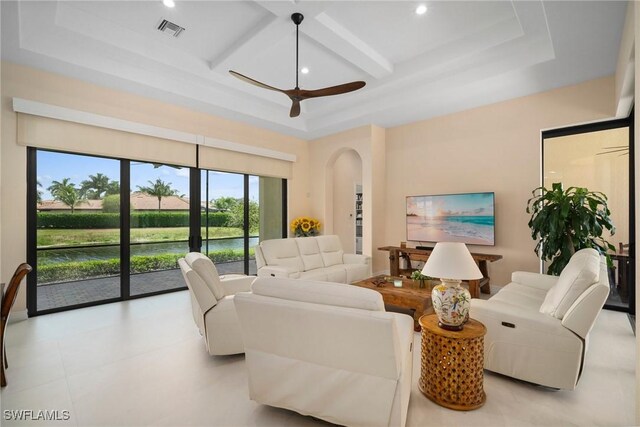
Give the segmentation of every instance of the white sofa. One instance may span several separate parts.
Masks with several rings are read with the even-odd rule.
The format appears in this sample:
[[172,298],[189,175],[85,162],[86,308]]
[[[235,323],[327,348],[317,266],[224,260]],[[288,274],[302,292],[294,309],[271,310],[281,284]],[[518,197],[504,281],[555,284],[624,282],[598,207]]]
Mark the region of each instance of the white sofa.
[[574,390],[581,375],[588,346],[589,333],[609,294],[609,286],[606,262],[594,249],[583,249],[574,254],[560,276],[553,276],[524,272],[513,273],[511,282],[488,300],[472,299],[470,316],[484,323],[487,328],[485,339],[484,366],[488,370],[537,384],[559,389]]
[[323,236],[265,240],[255,247],[255,253],[257,268],[257,276],[262,277],[281,277],[343,283],[351,283],[371,277],[371,257],[357,254],[345,254],[338,236],[334,235],[326,235]]
[[411,386],[413,353],[413,318],[403,314],[385,312],[382,296],[373,290],[340,284],[283,278],[258,277],[252,286],[252,293],[238,293],[234,300],[241,326],[248,370],[250,399],[260,403],[291,410],[341,425],[354,426],[405,426]]
[[205,255],[197,252],[193,252],[178,260],[180,268],[190,293],[193,318],[201,334],[204,338],[208,352],[212,355],[226,355],[244,353],[244,348],[239,325],[233,302],[234,295],[238,292],[250,291],[252,283],[256,277],[235,274],[219,276],[216,268],[212,261]]

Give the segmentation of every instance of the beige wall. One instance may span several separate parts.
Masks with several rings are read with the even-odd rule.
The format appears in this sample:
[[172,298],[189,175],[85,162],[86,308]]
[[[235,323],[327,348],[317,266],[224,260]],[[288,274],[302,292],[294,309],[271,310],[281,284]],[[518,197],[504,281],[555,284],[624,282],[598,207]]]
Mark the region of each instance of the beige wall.
[[[0,280],[6,283],[17,265],[26,259],[26,149],[16,143],[16,114],[12,111],[11,98],[16,97],[127,120],[270,149],[295,154],[297,159],[292,168],[292,178],[289,182],[289,215],[293,217],[307,213],[309,209],[308,188],[309,155],[306,141],[300,139],[157,101],[22,66],[3,62],[1,74],[2,98],[0,164],[0,180],[2,187],[0,202],[2,213],[0,228],[2,239],[0,246],[3,255],[0,264]],[[22,287],[14,310],[24,310],[26,301],[26,287]]]
[[355,189],[356,185],[361,185],[362,181],[362,162],[358,154],[353,150],[343,152],[336,160],[333,169],[333,192],[334,198],[333,221],[333,232],[340,237],[344,251],[348,253],[355,253]]
[[384,245],[384,236],[383,229],[385,212],[384,208],[385,200],[385,130],[375,126],[363,126],[309,142],[309,152],[312,159],[310,171],[311,177],[311,186],[312,214],[324,221],[325,226],[323,230],[323,234],[331,234],[335,232],[333,213],[338,202],[334,196],[334,180],[336,160],[346,151],[356,151],[362,162],[363,210],[363,254],[373,255],[373,271],[377,272],[385,268],[385,258],[378,253],[377,247]]
[[517,270],[539,271],[539,262],[533,251],[535,244],[530,236],[525,209],[532,190],[540,185],[540,130],[614,117],[614,78],[608,77],[543,93],[520,98],[441,117],[392,128],[386,130],[386,243],[396,245],[406,240],[405,221],[405,196],[412,195],[493,191],[496,198],[496,246],[469,246],[472,251],[501,254],[505,258],[490,265],[490,273],[495,284],[504,284],[509,281],[511,272]]

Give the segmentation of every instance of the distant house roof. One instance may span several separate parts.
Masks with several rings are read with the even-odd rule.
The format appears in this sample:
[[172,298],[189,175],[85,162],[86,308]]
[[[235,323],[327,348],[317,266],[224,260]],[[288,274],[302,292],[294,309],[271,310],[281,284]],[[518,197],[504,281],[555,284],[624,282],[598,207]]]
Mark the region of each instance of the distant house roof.
[[[157,197],[147,195],[147,194],[139,192],[135,192],[131,194],[130,202],[133,210],[158,210],[158,201]],[[189,210],[189,199],[176,196],[170,196],[166,197],[162,197],[160,209],[167,211],[182,211]]]
[[[42,211],[59,210],[70,210],[69,206],[59,201],[55,200],[45,200],[38,204],[37,209]],[[83,200],[79,205],[75,207],[75,210],[82,211],[102,211],[102,200]]]
[[[158,210],[158,197],[150,196],[144,193],[134,192],[130,198],[131,208],[134,210]],[[165,211],[189,211],[189,198],[184,198],[176,196],[162,197],[160,210]],[[37,209],[41,211],[71,211],[68,205],[56,200],[45,200],[38,204]],[[85,200],[75,207],[76,211],[102,211],[102,200]]]

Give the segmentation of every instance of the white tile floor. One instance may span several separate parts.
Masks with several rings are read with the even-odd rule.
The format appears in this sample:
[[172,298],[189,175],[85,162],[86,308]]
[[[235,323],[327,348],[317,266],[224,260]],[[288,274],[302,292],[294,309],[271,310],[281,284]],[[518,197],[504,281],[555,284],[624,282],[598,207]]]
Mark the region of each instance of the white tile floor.
[[[7,331],[7,346],[10,368],[7,372],[9,384],[0,393],[0,409],[4,410],[21,409],[70,411],[71,418],[66,422],[17,422],[0,419],[1,426],[21,425],[132,426],[158,425],[167,426],[322,426],[326,423],[288,411],[261,406],[249,400],[243,356],[209,357],[191,317],[187,291],[160,296],[43,316],[12,324]],[[577,389],[572,392],[552,391],[486,372],[485,377],[486,404],[476,411],[460,412],[445,409],[429,401],[418,391],[417,382],[420,373],[419,351],[415,351],[413,387],[407,422],[407,426],[626,426],[634,424],[635,386],[635,340],[625,314],[603,311],[593,331],[585,371]],[[416,332],[414,348],[419,349],[420,335]]]

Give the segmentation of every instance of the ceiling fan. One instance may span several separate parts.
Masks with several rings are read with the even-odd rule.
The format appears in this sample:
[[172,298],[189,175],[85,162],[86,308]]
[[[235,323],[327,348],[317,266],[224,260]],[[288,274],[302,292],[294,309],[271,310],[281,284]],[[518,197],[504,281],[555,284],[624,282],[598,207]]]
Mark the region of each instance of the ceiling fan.
[[340,85],[313,90],[299,89],[298,76],[299,71],[298,66],[298,46],[299,36],[298,32],[300,23],[303,21],[304,17],[301,13],[294,13],[290,16],[296,27],[296,85],[294,89],[284,90],[268,85],[248,77],[232,70],[228,70],[230,74],[246,82],[262,88],[282,93],[288,96],[292,102],[292,106],[290,112],[290,117],[296,117],[300,115],[300,101],[311,98],[315,98],[342,94],[354,91],[364,87],[366,83],[363,81],[356,81]]

